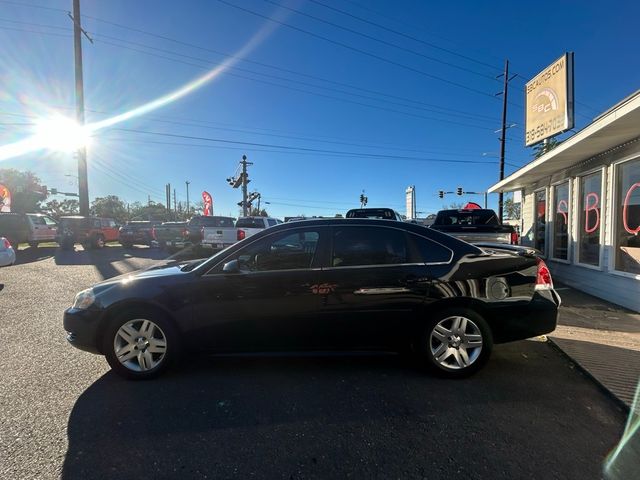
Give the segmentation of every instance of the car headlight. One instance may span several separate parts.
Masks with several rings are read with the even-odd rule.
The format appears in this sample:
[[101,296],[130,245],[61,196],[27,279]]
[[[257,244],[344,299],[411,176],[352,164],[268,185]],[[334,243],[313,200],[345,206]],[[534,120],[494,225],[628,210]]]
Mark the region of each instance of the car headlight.
[[76,295],[73,306],[73,308],[78,309],[86,309],[94,303],[95,299],[95,295],[92,288],[80,292]]

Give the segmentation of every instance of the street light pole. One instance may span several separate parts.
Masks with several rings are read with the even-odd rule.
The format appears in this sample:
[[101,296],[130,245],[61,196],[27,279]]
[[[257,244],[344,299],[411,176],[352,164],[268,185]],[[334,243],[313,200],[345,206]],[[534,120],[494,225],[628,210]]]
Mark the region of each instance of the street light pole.
[[189,181],[185,181],[186,187],[186,204],[187,218],[189,214],[189,186],[191,182]]
[[[73,0],[74,45],[75,73],[76,122],[82,127],[85,123],[84,104],[83,71],[81,38],[82,32],[80,10],[80,0]],[[87,169],[86,148],[83,144],[77,151],[79,202],[80,215],[89,216],[88,174]]]

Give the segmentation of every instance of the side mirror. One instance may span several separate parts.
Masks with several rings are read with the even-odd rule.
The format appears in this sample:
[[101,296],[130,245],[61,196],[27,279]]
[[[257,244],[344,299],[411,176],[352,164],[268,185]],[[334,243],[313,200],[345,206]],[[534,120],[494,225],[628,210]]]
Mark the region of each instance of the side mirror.
[[224,264],[223,269],[223,273],[232,274],[236,273],[240,273],[240,268],[239,263],[237,259],[234,259]]

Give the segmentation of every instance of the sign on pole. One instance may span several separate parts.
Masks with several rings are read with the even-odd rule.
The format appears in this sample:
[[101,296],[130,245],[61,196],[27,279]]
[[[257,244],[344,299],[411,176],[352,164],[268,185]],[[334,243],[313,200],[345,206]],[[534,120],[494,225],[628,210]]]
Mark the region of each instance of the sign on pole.
[[574,97],[573,52],[565,54],[542,71],[526,84],[525,91],[525,145],[530,146],[574,127]]

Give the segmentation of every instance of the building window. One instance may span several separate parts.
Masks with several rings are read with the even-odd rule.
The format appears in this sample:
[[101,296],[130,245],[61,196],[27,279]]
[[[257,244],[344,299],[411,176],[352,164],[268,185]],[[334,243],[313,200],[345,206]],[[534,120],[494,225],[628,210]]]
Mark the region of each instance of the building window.
[[600,262],[600,240],[601,222],[602,218],[601,211],[602,197],[601,199],[602,176],[602,172],[600,171],[580,178],[580,185],[579,230],[578,234],[579,244],[578,262],[581,263],[595,266],[599,266]]
[[534,242],[534,247],[545,254],[546,252],[545,248],[546,228],[546,190],[542,190],[535,193],[535,218],[534,233],[535,237]]
[[640,275],[640,158],[621,164],[617,167],[616,186],[617,195],[614,207],[617,217],[614,243],[615,247],[615,269],[621,271]]
[[569,184],[566,182],[554,187],[554,221],[552,225],[553,235],[553,258],[567,260],[568,258],[568,242],[569,220]]

